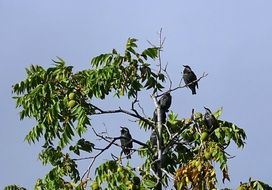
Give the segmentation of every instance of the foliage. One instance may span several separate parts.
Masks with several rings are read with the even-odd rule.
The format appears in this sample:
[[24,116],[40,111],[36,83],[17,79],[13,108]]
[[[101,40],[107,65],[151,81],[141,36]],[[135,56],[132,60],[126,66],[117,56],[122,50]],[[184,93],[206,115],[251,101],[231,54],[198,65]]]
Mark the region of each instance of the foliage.
[[[245,131],[229,121],[220,120],[222,108],[213,113],[219,123],[219,127],[209,134],[201,112],[192,113],[191,118],[181,118],[171,110],[167,117],[167,122],[158,124],[151,119],[141,115],[135,107],[135,103],[139,101],[139,92],[146,91],[151,94],[156,104],[159,97],[166,90],[164,86],[169,73],[163,68],[160,61],[156,68],[150,62],[155,62],[160,55],[162,44],[145,49],[141,53],[137,53],[137,40],[129,37],[123,54],[118,53],[114,48],[110,53],[102,54],[92,59],[90,69],[74,72],[72,66],[67,66],[64,60],[60,58],[53,60],[54,65],[47,69],[37,65],[31,65],[26,71],[26,79],[14,85],[13,90],[16,105],[20,110],[20,119],[31,118],[35,119],[36,123],[24,139],[29,143],[35,143],[41,140],[44,144],[39,156],[43,164],[49,164],[53,167],[44,178],[36,181],[35,189],[85,189],[89,187],[94,190],[102,189],[159,189],[163,186],[167,187],[174,183],[175,189],[216,189],[217,181],[216,171],[214,167],[215,163],[219,164],[224,180],[230,180],[227,166],[230,156],[225,150],[232,141],[239,148],[244,147],[246,136]],[[122,113],[137,119],[140,127],[145,130],[155,129],[158,145],[154,147],[150,141],[140,142],[135,138],[133,142],[142,145],[136,152],[143,158],[144,164],[134,167],[129,164],[122,164],[122,157],[106,161],[95,170],[95,179],[89,177],[95,159],[112,146],[119,146],[116,142],[121,137],[111,137],[98,134],[92,124],[92,117],[96,115],[109,114]],[[105,110],[94,104],[94,100],[99,99],[105,101],[107,96],[118,98],[125,96],[131,104],[131,110],[125,110],[119,107],[114,110]],[[95,142],[87,141],[82,135],[88,131],[92,131],[101,140],[107,141],[108,145],[102,149],[97,148]],[[80,173],[77,162],[81,159],[90,159],[90,166],[84,174]],[[74,155],[81,156],[83,152],[93,155],[86,158],[73,158]],[[181,85],[168,91],[173,91],[186,87]],[[156,129],[161,125],[162,131]]]
[[241,185],[236,189],[239,190],[271,190],[272,188],[272,187],[267,184],[265,184],[265,183],[258,180],[254,180],[252,181],[250,177],[249,182],[243,183],[239,184]]
[[25,188],[15,185],[10,185],[8,186],[7,186],[3,189],[6,190],[27,190]]

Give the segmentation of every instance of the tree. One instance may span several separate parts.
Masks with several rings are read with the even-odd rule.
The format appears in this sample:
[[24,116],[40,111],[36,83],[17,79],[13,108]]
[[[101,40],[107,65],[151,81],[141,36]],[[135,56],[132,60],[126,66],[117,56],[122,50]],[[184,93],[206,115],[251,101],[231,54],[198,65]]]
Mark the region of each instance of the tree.
[[[53,60],[54,66],[47,69],[37,65],[31,65],[26,71],[26,79],[14,85],[13,90],[17,107],[21,108],[20,113],[20,119],[31,118],[36,119],[36,124],[25,138],[28,143],[35,143],[42,140],[43,144],[39,157],[43,164],[49,164],[53,167],[43,179],[37,179],[34,189],[75,189],[80,190],[90,188],[94,190],[105,189],[164,189],[169,186],[176,189],[215,189],[218,181],[214,164],[219,164],[223,177],[223,182],[230,179],[227,164],[231,156],[225,151],[232,141],[240,148],[244,147],[246,136],[245,131],[229,121],[220,120],[222,108],[210,114],[216,119],[218,126],[211,131],[203,114],[192,109],[191,118],[181,118],[175,113],[161,108],[159,99],[166,94],[183,89],[207,76],[205,73],[196,80],[186,84],[182,84],[182,76],[179,84],[174,87],[167,71],[167,65],[162,65],[161,54],[164,42],[160,34],[160,41],[158,46],[152,45],[139,53],[137,49],[137,40],[129,37],[123,55],[114,49],[109,53],[102,54],[92,59],[90,69],[74,72],[72,66],[67,66],[64,60],[60,58]],[[92,123],[92,117],[120,113],[127,117],[136,119],[139,127],[144,131],[152,131],[153,140],[140,141],[133,137],[128,139],[125,135],[113,137],[109,134],[101,133]],[[106,109],[94,104],[94,99],[99,99],[105,101],[107,96],[112,96],[117,99],[124,96],[128,98],[131,108],[126,110],[118,106],[114,109]],[[139,104],[140,98],[140,92],[148,92],[153,99],[156,119],[144,115],[144,107]],[[121,153],[116,157],[116,152],[112,153],[112,158],[93,169],[95,162],[103,152],[110,151],[113,146],[119,147]],[[125,165],[124,160],[137,153],[142,157],[143,164],[139,166],[133,166],[128,161]],[[102,149],[98,147],[95,141],[82,137],[88,131],[107,143]],[[78,168],[79,161],[83,159],[89,160],[90,164],[83,174]],[[247,184],[241,184],[241,188],[247,185],[262,187],[267,185],[261,182],[251,181]],[[131,146],[120,145],[120,141],[141,145],[136,149]],[[95,178],[91,178],[90,174],[95,168]],[[80,157],[85,152],[89,153],[89,157]],[[124,146],[129,156],[123,154]],[[16,189],[15,185],[6,187]],[[167,118],[161,118],[168,112]],[[165,88],[169,81],[169,88]],[[120,130],[118,125],[116,130]]]

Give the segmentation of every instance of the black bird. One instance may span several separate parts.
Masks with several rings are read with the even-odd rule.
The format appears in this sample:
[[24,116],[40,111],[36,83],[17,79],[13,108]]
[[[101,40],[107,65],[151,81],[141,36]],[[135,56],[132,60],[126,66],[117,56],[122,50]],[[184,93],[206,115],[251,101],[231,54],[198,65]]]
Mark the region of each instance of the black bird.
[[132,137],[130,133],[128,128],[124,127],[121,127],[121,137],[122,137],[124,138],[120,138],[121,145],[122,151],[123,151],[126,156],[127,154],[127,159],[130,159],[131,157],[130,155],[131,149],[133,146],[132,141]]
[[152,148],[155,147],[157,147],[157,136],[155,130],[152,130],[151,136],[150,137],[150,141]]
[[[186,65],[182,65],[185,67],[183,71],[183,79],[186,85],[188,85],[188,86],[191,90],[193,95],[196,94],[196,86],[198,89],[198,82],[196,81],[197,79],[196,75],[195,74],[191,69],[190,66]],[[193,82],[194,80],[195,82]]]
[[158,103],[159,103],[161,109],[165,110],[165,112],[166,112],[170,111],[168,109],[170,108],[172,100],[172,96],[171,96],[170,92],[165,92],[167,93],[163,94],[164,95],[160,98]]
[[210,109],[205,107],[204,108],[206,111],[204,115],[204,119],[205,123],[208,128],[210,133],[212,133],[215,129],[219,127],[219,125],[218,121],[212,113]]
[[[161,122],[163,125],[166,121],[166,113],[164,109],[160,109],[160,113],[161,117],[160,116],[161,120]],[[156,124],[158,122],[157,111],[157,109],[155,109],[153,113],[153,120]]]

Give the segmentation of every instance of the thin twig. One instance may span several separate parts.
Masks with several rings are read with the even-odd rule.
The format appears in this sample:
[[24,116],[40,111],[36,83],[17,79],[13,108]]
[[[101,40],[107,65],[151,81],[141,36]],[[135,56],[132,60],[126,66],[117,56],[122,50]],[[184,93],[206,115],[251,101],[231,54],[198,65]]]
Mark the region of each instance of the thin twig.
[[168,132],[170,140],[171,138],[172,140],[172,135],[167,125],[165,124],[162,125],[166,128],[167,133]]
[[88,156],[90,157],[77,158],[72,159],[72,160],[77,161],[85,160],[89,159],[93,159],[95,157],[93,156]]
[[170,179],[174,180],[174,176],[172,175],[164,169],[163,168],[161,169]]
[[146,117],[147,117],[142,106],[141,106],[139,102],[138,101],[138,106],[141,110],[141,111],[145,118]]
[[203,78],[209,76],[207,75],[209,74],[204,72],[201,77],[198,78],[198,79],[191,82],[187,84],[183,85],[179,85],[179,86],[169,90],[170,92],[173,91],[177,90],[178,89],[187,87],[192,84],[199,81]]
[[166,74],[170,84],[169,87],[170,90],[172,87],[172,85],[173,83],[169,74],[167,71],[168,64],[168,62],[163,70]]
[[178,89],[187,87],[192,84],[199,81],[203,78],[207,77],[208,75],[209,74],[204,72],[201,77],[198,78],[198,79],[191,82],[187,84],[183,85],[182,86],[180,81],[180,84],[178,86],[172,89],[170,89],[167,91],[161,94],[157,95],[156,94],[156,98],[163,96],[164,94],[168,92],[172,92],[178,90]]
[[113,143],[120,138],[115,138],[117,139],[113,139],[112,142],[111,142],[103,149],[96,155],[93,157],[93,159],[88,168],[84,173],[81,179],[82,182],[83,180],[83,179],[85,176],[85,174],[87,179],[88,179],[90,174],[90,171],[94,163],[98,156],[99,156],[105,151],[109,148],[110,148]]
[[141,116],[137,111],[138,110],[132,110],[134,113],[131,112],[123,109],[119,107],[119,109],[111,110],[103,110],[92,104],[92,105],[95,109],[97,112],[90,114],[93,115],[100,115],[104,114],[117,113],[123,113],[139,119],[144,121],[150,125],[152,126],[153,124],[154,123],[150,121],[150,120],[146,118]]

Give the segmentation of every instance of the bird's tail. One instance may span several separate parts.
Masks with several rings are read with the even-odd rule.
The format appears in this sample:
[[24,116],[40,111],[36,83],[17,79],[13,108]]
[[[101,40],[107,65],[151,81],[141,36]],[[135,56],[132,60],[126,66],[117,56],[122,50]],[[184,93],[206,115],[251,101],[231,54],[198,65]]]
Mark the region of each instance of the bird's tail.
[[126,157],[127,159],[131,159],[131,154],[129,153],[131,153],[130,149],[125,149],[124,152],[125,155],[128,155]]
[[195,95],[196,93],[196,88],[194,86],[192,89],[191,87],[192,94]]

